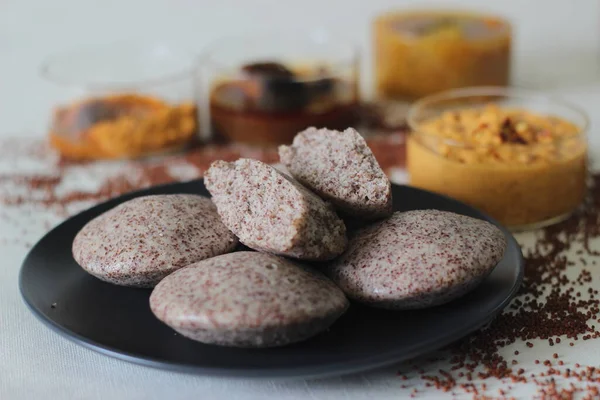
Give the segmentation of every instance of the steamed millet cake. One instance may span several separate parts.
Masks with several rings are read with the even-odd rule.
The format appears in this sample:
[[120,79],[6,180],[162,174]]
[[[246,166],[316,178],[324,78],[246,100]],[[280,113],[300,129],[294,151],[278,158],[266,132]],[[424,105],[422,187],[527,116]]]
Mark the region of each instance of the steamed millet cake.
[[327,329],[347,310],[349,303],[343,292],[321,273],[286,259],[270,254],[247,251],[241,251],[208,259],[191,265],[170,275],[157,285],[150,297],[150,308],[157,318],[187,338],[208,344],[237,347],[275,347],[305,340]]
[[215,206],[210,199],[202,196],[183,194],[157,195],[139,197],[125,202],[88,222],[75,237],[72,247],[73,256],[79,265],[89,273],[104,281],[119,285],[137,287],[153,287],[163,278],[179,268],[207,258],[233,251],[238,243],[237,239],[225,226],[221,221]]
[[269,165],[256,160],[240,159],[234,162],[217,161],[213,163],[205,175],[205,182],[224,224],[236,235],[243,244],[253,249],[299,259],[316,261],[333,259],[344,251],[347,243],[345,225],[335,212],[332,206],[298,183]]
[[437,210],[420,210],[405,212],[396,212],[389,218],[362,229],[351,238],[346,252],[332,263],[328,271],[334,282],[352,299],[377,307],[392,309],[413,309],[429,307],[446,303],[470,291],[486,277],[503,257],[507,244],[504,233],[491,223],[466,216]]
[[311,128],[299,133],[294,139],[292,145],[279,147],[280,160],[290,172],[293,177],[326,200],[331,201],[342,213],[364,220],[371,220],[389,216],[392,212],[392,198],[390,182],[363,138],[356,130],[349,128],[344,131]]

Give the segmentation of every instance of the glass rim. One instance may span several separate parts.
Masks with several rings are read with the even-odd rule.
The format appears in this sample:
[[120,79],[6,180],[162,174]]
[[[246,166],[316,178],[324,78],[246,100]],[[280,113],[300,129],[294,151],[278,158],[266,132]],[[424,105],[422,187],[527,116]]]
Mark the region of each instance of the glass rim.
[[[195,58],[194,54],[168,42],[157,40],[140,42],[132,41],[125,41],[99,44],[88,46],[80,46],[52,53],[46,56],[38,67],[38,75],[46,81],[65,86],[71,86],[89,89],[132,89],[144,87],[164,85],[192,77],[195,70]],[[102,52],[114,52],[118,48],[125,48],[141,54],[145,51],[164,47],[168,52],[177,56],[183,56],[188,59],[185,66],[178,68],[173,72],[158,74],[154,77],[143,79],[134,79],[127,81],[96,80],[90,77],[84,78],[69,78],[69,74],[52,71],[56,64],[63,63],[69,58],[79,58],[88,54],[96,54]]]
[[342,44],[348,52],[349,56],[341,57],[342,59],[327,63],[328,66],[347,66],[357,63],[359,55],[360,49],[359,45],[345,36],[341,36],[325,29],[271,29],[255,31],[249,34],[245,34],[241,33],[228,35],[215,40],[210,43],[198,58],[198,65],[215,67],[222,70],[237,69],[240,67],[231,67],[224,65],[216,57],[219,51],[223,51],[231,46],[238,46],[243,45],[244,41],[254,41],[258,40],[267,43],[273,43],[274,38],[278,39],[275,41],[288,40],[291,38],[298,38],[321,45],[326,44],[333,44],[337,47]]
[[[390,25],[399,20],[405,18],[426,16],[464,18],[471,20],[490,19],[494,19],[501,23],[503,29],[502,34],[488,38],[469,38],[466,42],[474,44],[492,42],[496,41],[500,38],[510,37],[513,33],[514,28],[510,20],[506,15],[484,10],[476,11],[466,8],[450,8],[438,2],[438,3],[423,4],[419,6],[411,6],[399,9],[393,9],[390,11],[377,14],[375,21],[377,23]],[[415,38],[402,34],[403,40],[419,40]]]
[[[589,115],[580,107],[560,97],[547,94],[539,91],[519,88],[513,88],[497,86],[483,86],[481,87],[470,87],[448,90],[424,97],[414,102],[409,108],[406,119],[411,135],[415,134],[437,140],[443,143],[457,147],[484,148],[494,146],[486,145],[478,145],[468,144],[450,139],[445,139],[438,135],[432,133],[426,132],[418,128],[417,117],[418,113],[430,106],[440,103],[444,101],[466,99],[477,97],[494,96],[524,100],[541,101],[546,103],[560,106],[573,112],[582,120],[581,124],[575,122],[567,118],[563,119],[574,124],[579,128],[578,134],[562,138],[555,139],[550,143],[560,143],[564,141],[587,136],[590,123]],[[534,147],[538,144],[528,145]],[[485,101],[480,104],[485,105]]]
[[463,16],[471,18],[485,17],[497,19],[511,28],[511,23],[507,15],[489,10],[475,10],[468,8],[459,7],[449,8],[446,3],[434,2],[422,3],[416,7],[416,5],[394,9],[379,13],[376,15],[376,19],[380,19],[383,20],[391,18],[393,19],[398,17],[428,14],[437,16],[441,15],[458,16]]

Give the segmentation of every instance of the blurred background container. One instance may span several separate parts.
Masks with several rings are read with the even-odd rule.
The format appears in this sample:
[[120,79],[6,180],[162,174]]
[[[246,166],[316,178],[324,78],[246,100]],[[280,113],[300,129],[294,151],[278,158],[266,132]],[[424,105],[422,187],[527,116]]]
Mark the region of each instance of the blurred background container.
[[41,76],[55,87],[55,98],[48,128],[51,143],[64,156],[74,159],[103,159],[136,158],[179,149],[196,141],[198,132],[196,105],[197,101],[193,54],[184,52],[164,44],[144,44],[116,43],[112,45],[92,46],[51,55],[42,65]]
[[[361,84],[365,95],[370,95],[372,87],[372,22],[376,16],[391,10],[427,6],[420,0],[374,0],[367,2],[340,0],[273,1],[269,0],[221,0],[217,2],[205,0],[132,0],[128,1],[60,0],[45,2],[34,0],[6,0],[0,6],[0,48],[2,52],[0,94],[1,130],[13,134],[38,136],[46,130],[48,111],[64,91],[61,86],[43,81],[38,74],[38,67],[47,55],[71,49],[127,40],[151,41],[158,38],[195,53],[200,51],[220,37],[240,35],[267,28],[273,29],[310,31],[314,27],[324,28],[359,45],[362,53]],[[563,95],[583,105],[592,104],[594,93],[600,86],[600,1],[582,0],[576,3],[559,0],[508,0],[487,4],[478,0],[455,0],[451,2],[436,2],[443,8],[461,8],[505,16],[513,25],[513,80],[515,84],[546,90],[561,90]]]
[[446,11],[438,9],[422,10],[391,11],[377,17],[373,23],[374,68],[376,92],[379,97],[386,98],[412,100],[442,91],[464,87],[477,86],[507,86],[510,82],[512,33],[509,22],[498,16],[462,11]]
[[257,34],[248,34],[217,40],[211,45],[201,59],[199,70],[202,80],[202,110],[203,131],[208,132],[210,137],[226,142],[230,141],[258,145],[290,143],[296,133],[311,126],[344,129],[356,123],[359,97],[359,53],[352,43],[335,37],[324,31],[295,31],[283,30]]

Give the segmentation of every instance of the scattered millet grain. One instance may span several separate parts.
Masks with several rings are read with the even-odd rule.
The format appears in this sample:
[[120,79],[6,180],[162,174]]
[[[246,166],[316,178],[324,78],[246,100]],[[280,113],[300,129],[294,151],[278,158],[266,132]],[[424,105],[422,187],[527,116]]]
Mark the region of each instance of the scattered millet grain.
[[[509,307],[488,326],[466,338],[451,347],[451,372],[455,375],[456,387],[473,396],[476,389],[481,391],[486,379],[497,379],[505,385],[499,393],[504,400],[510,391],[509,382],[535,384],[539,390],[535,398],[546,399],[598,398],[600,388],[600,371],[591,367],[584,369],[576,362],[573,369],[561,370],[564,362],[560,359],[554,367],[549,359],[542,362],[546,368],[543,372],[533,371],[529,376],[513,371],[508,364],[515,365],[501,356],[501,349],[520,341],[524,341],[527,349],[534,347],[534,340],[547,340],[549,346],[560,345],[561,337],[572,339],[567,343],[571,348],[576,340],[592,340],[600,337],[600,332],[590,322],[595,321],[600,311],[600,302],[595,289],[578,289],[593,283],[590,264],[594,266],[597,262],[589,260],[600,256],[600,251],[594,250],[593,240],[600,238],[600,174],[594,175],[588,202],[582,211],[564,222],[540,231],[537,241],[531,249],[524,249],[526,264],[524,282],[518,294]],[[577,252],[587,255],[587,264],[569,255]],[[573,278],[569,278],[574,268],[578,269]],[[558,359],[558,353],[553,353],[553,359]],[[555,377],[568,380],[558,382]],[[473,381],[475,375],[480,382]],[[540,360],[535,360],[535,364],[540,364]]]

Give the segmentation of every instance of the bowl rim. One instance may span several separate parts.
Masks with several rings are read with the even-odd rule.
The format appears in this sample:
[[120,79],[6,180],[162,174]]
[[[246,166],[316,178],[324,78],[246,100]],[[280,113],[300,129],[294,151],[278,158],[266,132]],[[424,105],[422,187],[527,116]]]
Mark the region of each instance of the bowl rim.
[[[255,41],[266,43],[273,43],[274,39],[279,42],[292,40],[300,38],[305,41],[313,43],[317,45],[335,45],[335,47],[344,46],[344,50],[349,54],[333,61],[324,63],[335,71],[339,67],[355,66],[358,71],[359,68],[360,46],[354,41],[344,35],[340,35],[329,30],[321,28],[308,29],[268,29],[256,30],[249,33],[240,33],[227,35],[214,40],[205,48],[198,58],[198,66],[211,67],[218,71],[238,70],[241,65],[232,67],[225,65],[216,58],[219,51],[223,51],[231,46],[241,46],[250,42]],[[261,58],[257,56],[257,61]]]
[[[418,5],[409,6],[401,8],[397,8],[383,12],[378,13],[374,19],[374,24],[388,25],[397,21],[420,17],[444,18],[446,17],[480,21],[481,20],[494,20],[502,25],[503,30],[501,35],[490,38],[469,38],[468,43],[487,43],[499,39],[510,38],[513,34],[514,28],[510,18],[506,15],[489,9],[475,10],[464,7],[449,7],[447,3],[439,2],[423,2]],[[413,39],[409,37],[403,37],[404,40]]]
[[[440,141],[445,144],[456,147],[483,148],[490,145],[475,145],[444,138],[437,134],[426,132],[419,128],[419,124],[417,118],[418,113],[428,106],[444,101],[456,99],[467,99],[476,97],[491,96],[501,96],[514,99],[540,101],[549,104],[557,105],[577,114],[581,119],[581,123],[576,123],[565,117],[565,120],[574,124],[580,129],[576,135],[556,139],[551,143],[559,143],[565,140],[571,140],[575,138],[586,137],[589,129],[590,121],[588,113],[581,107],[558,96],[551,95],[540,91],[513,87],[491,86],[480,86],[476,87],[467,87],[442,91],[422,98],[411,104],[407,113],[406,120],[412,135],[419,135]],[[488,103],[482,101],[480,105],[484,105]],[[534,147],[536,144],[528,145]]]
[[[78,87],[93,90],[113,90],[136,89],[163,85],[186,79],[193,79],[195,67],[195,54],[170,42],[159,40],[137,41],[129,41],[108,42],[83,46],[72,47],[46,55],[39,66],[38,73],[41,78],[48,82],[63,86]],[[69,58],[77,58],[94,53],[115,51],[116,48],[129,50],[140,54],[155,49],[166,49],[167,53],[186,60],[183,66],[177,68],[172,72],[157,75],[151,78],[139,79],[132,79],[127,81],[109,80],[99,80],[92,77],[74,79],[69,77],[69,73],[52,71],[58,63],[67,63]]]

